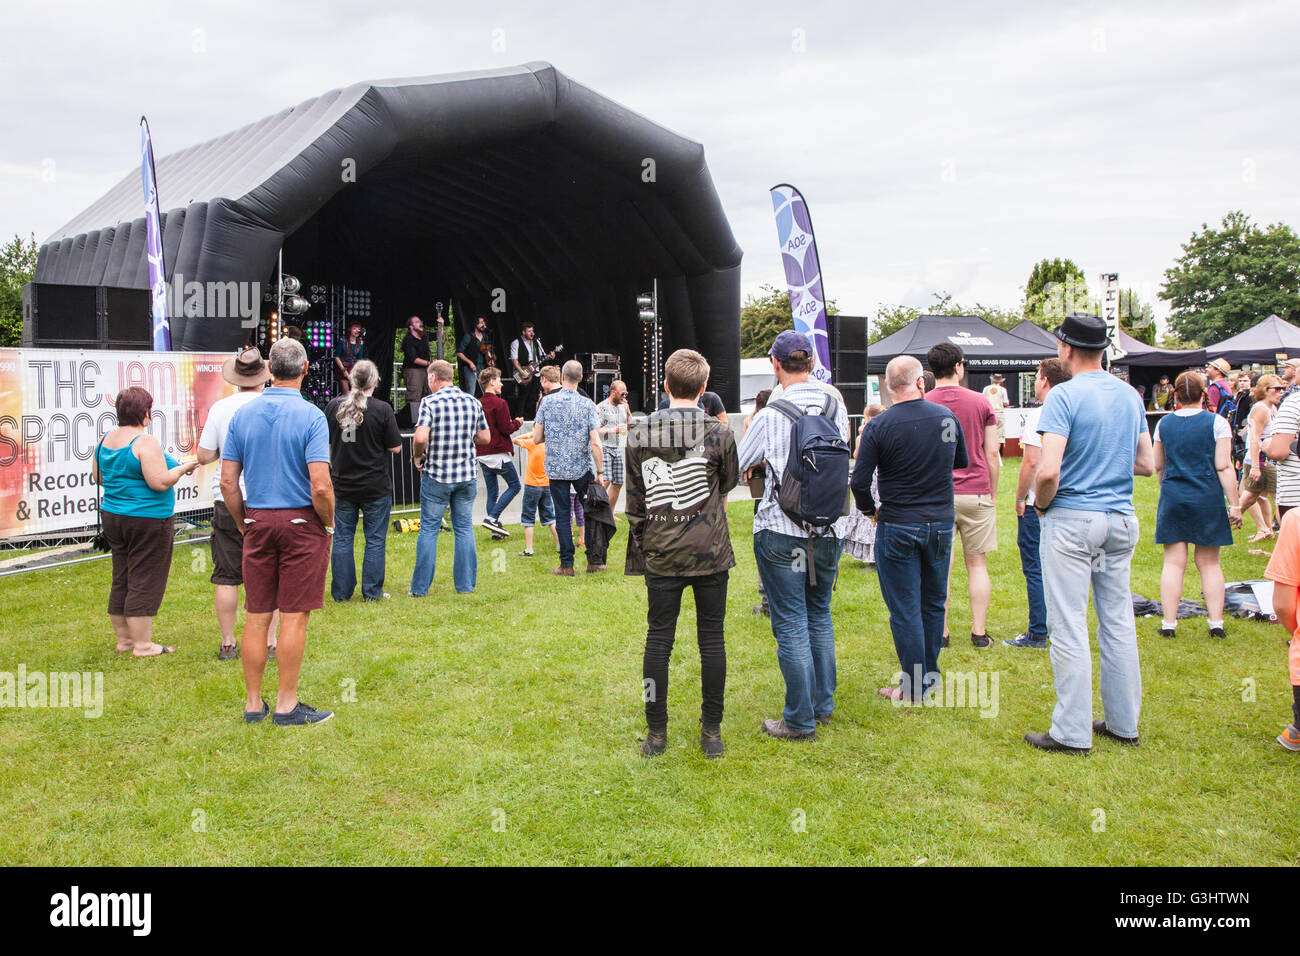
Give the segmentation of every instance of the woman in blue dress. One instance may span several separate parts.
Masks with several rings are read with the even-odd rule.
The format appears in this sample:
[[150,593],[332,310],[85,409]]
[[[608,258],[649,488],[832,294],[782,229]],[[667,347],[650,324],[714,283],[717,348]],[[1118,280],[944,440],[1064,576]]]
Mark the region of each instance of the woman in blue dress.
[[[1154,542],[1164,545],[1164,563],[1161,577],[1162,637],[1174,638],[1187,563],[1187,544],[1195,544],[1195,559],[1208,612],[1210,637],[1226,638],[1223,617],[1225,584],[1220,562],[1220,547],[1232,544],[1232,527],[1241,527],[1241,512],[1231,453],[1231,427],[1226,419],[1201,408],[1205,380],[1196,372],[1184,372],[1176,379],[1174,391],[1177,410],[1161,418],[1154,435],[1155,467],[1160,486]],[[1224,496],[1230,505],[1225,514]]]

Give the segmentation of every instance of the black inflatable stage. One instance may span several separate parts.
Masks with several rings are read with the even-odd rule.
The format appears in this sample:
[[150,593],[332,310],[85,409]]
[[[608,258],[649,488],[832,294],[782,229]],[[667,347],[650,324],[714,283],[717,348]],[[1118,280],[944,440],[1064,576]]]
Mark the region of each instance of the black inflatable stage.
[[[545,345],[564,344],[568,353],[616,353],[631,388],[640,386],[646,338],[635,300],[657,277],[663,348],[697,347],[715,369],[709,387],[738,408],[740,251],[723,211],[699,143],[681,137],[580,85],[543,62],[520,67],[414,79],[364,82],[322,95],[211,141],[165,156],[157,163],[167,270],[172,283],[260,282],[265,293],[273,289],[278,255],[316,300],[306,319],[321,319],[331,302],[363,302],[370,352],[385,372],[394,330],[416,313],[432,328],[436,300],[450,303],[459,336],[478,313],[487,317],[500,356],[524,320],[533,321]],[[51,301],[59,286],[148,289],[140,177],[134,170],[107,194],[51,237],[41,249],[35,282]],[[173,317],[173,348],[194,351],[234,350],[250,336],[246,320]],[[155,122],[155,142],[165,141],[165,125]],[[48,320],[39,337],[52,338]]]

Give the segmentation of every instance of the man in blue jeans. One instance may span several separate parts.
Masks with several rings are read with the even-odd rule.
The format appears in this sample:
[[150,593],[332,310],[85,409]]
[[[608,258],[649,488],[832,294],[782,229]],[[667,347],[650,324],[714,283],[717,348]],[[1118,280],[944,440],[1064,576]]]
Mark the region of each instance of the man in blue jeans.
[[[1067,363],[1073,377],[1050,391],[1037,425],[1043,444],[1035,488],[1035,507],[1042,521],[1041,557],[1057,700],[1049,732],[1026,734],[1026,743],[1045,751],[1080,754],[1090,751],[1094,732],[1132,746],[1137,744],[1142,691],[1130,581],[1130,563],[1140,533],[1133,505],[1133,476],[1154,473],[1154,452],[1140,397],[1127,383],[1102,370],[1101,361],[1110,337],[1104,321],[1096,316],[1072,312],[1056,331],[1059,357]],[[1103,719],[1092,722],[1093,695],[1087,613],[1090,588],[1097,617]]]
[[[742,474],[765,460],[768,470],[764,493],[754,516],[754,551],[759,575],[767,596],[779,666],[787,688],[782,717],[762,720],[761,731],[782,740],[815,741],[816,723],[828,724],[833,710],[836,681],[835,650],[830,604],[843,540],[845,518],[835,521],[832,534],[814,538],[788,517],[777,502],[776,493],[789,453],[792,422],[770,405],[754,414],[737,453]],[[770,351],[774,374],[783,388],[781,398],[814,414],[821,414],[828,395],[824,389],[809,379],[813,364],[813,345],[807,336],[789,329],[778,335]],[[836,428],[847,443],[849,435],[847,413],[842,403],[833,401]],[[815,583],[810,583],[809,562],[815,572]]]
[[476,586],[477,558],[472,522],[472,510],[477,491],[475,446],[489,443],[490,435],[481,402],[453,385],[454,369],[450,363],[437,359],[429,364],[429,385],[431,393],[421,401],[413,442],[413,462],[421,471],[421,516],[410,592],[415,598],[427,595],[435,573],[438,533],[444,513],[450,508],[454,537],[453,583],[457,593],[471,593]]
[[[577,389],[584,375],[581,364],[572,360],[565,363],[562,369],[561,387],[550,392],[538,406],[532,437],[535,444],[546,444],[545,471],[550,483],[549,490],[555,509],[560,548],[560,566],[552,573],[563,576],[574,576],[575,549],[572,536],[570,494],[575,492],[579,501],[583,501],[589,482],[603,478],[603,458],[599,417],[594,403]],[[591,564],[589,557],[588,572],[600,571],[605,566]]]
[[872,474],[878,471],[879,506],[875,542],[877,571],[901,668],[897,684],[879,689],[879,694],[895,701],[918,702],[940,681],[938,659],[942,646],[955,513],[953,470],[969,466],[962,424],[953,412],[942,404],[924,401],[924,372],[918,359],[904,355],[891,360],[886,369],[886,384],[894,404],[871,420],[863,431],[850,484],[859,509],[868,514],[878,513],[871,492]]
[[1030,410],[1024,419],[1021,438],[1022,458],[1017,480],[1016,509],[1018,520],[1017,542],[1026,584],[1028,611],[1028,630],[1015,638],[1002,641],[1005,645],[1025,648],[1044,649],[1048,648],[1048,633],[1040,555],[1041,530],[1038,515],[1034,508],[1035,501],[1033,484],[1041,452],[1042,441],[1037,429],[1042,404],[1052,388],[1072,378],[1069,369],[1060,358],[1049,358],[1041,362],[1035,375],[1035,397],[1041,406]]

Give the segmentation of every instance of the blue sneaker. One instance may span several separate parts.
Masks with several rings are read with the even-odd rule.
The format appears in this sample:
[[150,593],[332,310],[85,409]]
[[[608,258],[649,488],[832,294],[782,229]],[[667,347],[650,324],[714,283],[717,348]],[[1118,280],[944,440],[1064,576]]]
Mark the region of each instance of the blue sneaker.
[[1049,646],[1047,637],[1039,638],[1033,637],[1027,633],[1022,633],[1013,639],[1008,639],[1003,641],[1004,645],[1015,647],[1020,647],[1040,649],[1045,649]]
[[314,724],[326,721],[332,718],[333,713],[328,711],[318,711],[300,701],[292,711],[286,714],[274,713],[272,717],[273,723],[280,726]]
[[262,721],[271,711],[266,701],[263,698],[261,711],[244,711],[244,719],[246,723],[254,723]]

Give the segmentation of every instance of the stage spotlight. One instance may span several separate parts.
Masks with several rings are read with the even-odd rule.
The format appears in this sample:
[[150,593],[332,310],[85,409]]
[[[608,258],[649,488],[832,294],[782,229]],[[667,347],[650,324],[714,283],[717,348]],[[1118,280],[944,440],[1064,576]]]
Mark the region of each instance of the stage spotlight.
[[650,294],[642,294],[637,297],[637,305],[639,312],[639,317],[642,322],[649,323],[655,321],[656,317],[653,298]]

